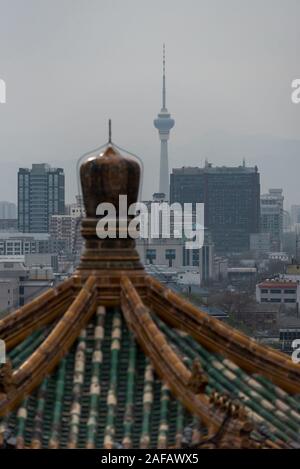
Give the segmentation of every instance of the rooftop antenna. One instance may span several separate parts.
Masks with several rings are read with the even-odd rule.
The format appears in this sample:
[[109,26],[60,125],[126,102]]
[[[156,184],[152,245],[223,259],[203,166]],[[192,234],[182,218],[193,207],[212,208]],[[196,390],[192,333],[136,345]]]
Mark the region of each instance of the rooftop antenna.
[[108,143],[111,144],[112,142],[112,136],[111,123],[111,119],[109,119],[108,124],[108,128],[109,134]]
[[165,109],[166,109],[166,94],[165,77],[165,44],[163,44],[163,94],[162,99],[163,97],[162,108]]

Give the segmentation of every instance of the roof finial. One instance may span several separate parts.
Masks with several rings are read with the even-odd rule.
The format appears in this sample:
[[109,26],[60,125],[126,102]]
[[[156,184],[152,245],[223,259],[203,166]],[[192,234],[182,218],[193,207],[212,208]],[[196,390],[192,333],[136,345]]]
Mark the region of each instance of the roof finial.
[[112,139],[111,124],[111,120],[110,118],[108,124],[109,130],[109,134],[108,143],[110,144],[112,143]]
[[165,76],[165,44],[163,44],[163,87],[162,102],[162,108],[165,109],[166,109],[166,93]]

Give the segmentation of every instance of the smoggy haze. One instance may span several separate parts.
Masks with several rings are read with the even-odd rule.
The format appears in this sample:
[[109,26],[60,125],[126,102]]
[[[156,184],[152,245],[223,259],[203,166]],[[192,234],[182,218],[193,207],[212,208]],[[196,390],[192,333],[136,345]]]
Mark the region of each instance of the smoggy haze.
[[111,116],[113,123],[113,139],[120,145],[138,154],[143,160],[147,176],[144,180],[144,196],[149,197],[158,187],[160,141],[152,123],[161,106],[161,44],[166,41],[167,57],[167,105],[176,123],[171,135],[169,150],[169,168],[185,165],[201,165],[206,158],[214,164],[238,164],[244,156],[248,164],[257,164],[261,174],[262,192],[270,187],[283,187],[287,205],[300,202],[299,182],[300,166],[300,105],[291,104],[291,81],[300,76],[300,4],[298,0],[217,0],[151,0],[119,0],[115,1],[93,0],[0,0],[0,77],[7,82],[7,103],[0,106],[0,200],[16,200],[16,173],[18,168],[36,162],[46,162],[64,167],[66,171],[67,200],[72,199],[77,190],[74,182],[77,158],[84,152],[106,142],[107,119]]

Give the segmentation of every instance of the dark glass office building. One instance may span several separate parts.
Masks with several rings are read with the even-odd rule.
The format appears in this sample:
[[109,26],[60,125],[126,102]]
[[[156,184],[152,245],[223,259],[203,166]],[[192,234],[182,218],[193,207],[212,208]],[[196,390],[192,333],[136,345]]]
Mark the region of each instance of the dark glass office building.
[[56,214],[64,214],[65,210],[65,180],[63,168],[52,168],[47,164],[33,164],[31,170],[26,168],[20,168],[18,174],[18,229],[22,232],[31,232],[40,233],[49,232],[49,220],[51,215]]
[[257,167],[251,168],[244,165],[236,167],[214,167],[207,163],[204,168],[193,168],[185,167],[172,170],[170,185],[170,201],[184,203],[205,203],[205,227],[210,230],[215,247],[215,251],[220,254],[241,253],[249,250],[249,244],[250,234],[259,232],[260,226],[260,177]]

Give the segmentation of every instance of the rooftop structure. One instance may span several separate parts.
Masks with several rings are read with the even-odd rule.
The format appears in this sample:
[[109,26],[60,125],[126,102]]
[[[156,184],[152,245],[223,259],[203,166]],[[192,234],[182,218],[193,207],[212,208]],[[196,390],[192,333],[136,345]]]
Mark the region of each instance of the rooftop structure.
[[118,225],[116,238],[98,238],[95,228],[103,216],[95,214],[98,204],[104,201],[113,203],[119,215],[119,194],[127,194],[129,206],[138,198],[140,167],[136,160],[120,154],[114,145],[109,144],[101,155],[90,157],[81,165],[80,172],[86,216],[82,220],[82,233],[86,243],[80,264],[73,276],[0,321],[0,339],[5,339],[9,360],[0,370],[0,446],[10,445],[19,448],[178,448],[183,447],[206,448],[289,448],[299,444],[299,401],[295,395],[300,393],[300,368],[286,355],[264,346],[199,309],[146,273],[135,248],[135,239],[124,237],[124,225]]

